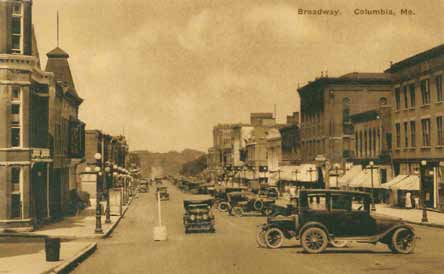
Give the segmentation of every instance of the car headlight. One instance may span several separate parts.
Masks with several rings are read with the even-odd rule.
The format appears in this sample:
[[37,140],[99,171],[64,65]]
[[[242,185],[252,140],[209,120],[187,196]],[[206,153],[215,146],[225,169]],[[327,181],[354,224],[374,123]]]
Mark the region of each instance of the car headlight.
[[203,216],[202,216],[204,220],[208,220],[209,217],[208,214],[203,214]]
[[196,218],[196,216],[195,215],[191,215],[190,218],[193,222]]

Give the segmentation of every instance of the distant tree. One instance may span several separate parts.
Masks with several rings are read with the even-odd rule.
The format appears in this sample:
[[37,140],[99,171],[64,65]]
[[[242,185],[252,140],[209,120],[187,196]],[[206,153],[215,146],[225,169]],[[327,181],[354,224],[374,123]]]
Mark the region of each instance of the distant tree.
[[198,158],[194,160],[188,162],[182,165],[182,167],[180,171],[180,174],[186,176],[196,176],[207,168],[207,155],[203,155]]

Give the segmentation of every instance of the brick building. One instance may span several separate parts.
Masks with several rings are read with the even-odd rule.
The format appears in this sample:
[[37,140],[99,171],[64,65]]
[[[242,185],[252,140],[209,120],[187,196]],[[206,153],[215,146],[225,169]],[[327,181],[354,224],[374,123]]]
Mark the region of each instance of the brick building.
[[355,138],[350,116],[355,113],[358,113],[377,108],[382,101],[387,101],[391,93],[391,80],[389,74],[379,73],[351,73],[338,77],[325,77],[319,78],[298,89],[301,103],[301,127],[300,132],[302,162],[312,162],[319,155],[323,155],[333,164],[343,164],[352,157],[354,138]]
[[12,228],[31,229],[36,225],[43,223],[50,215],[48,194],[50,175],[50,168],[51,158],[48,141],[48,101],[49,91],[54,82],[54,75],[41,69],[38,53],[32,26],[32,1],[24,0],[20,1],[0,1],[0,8],[0,228]]
[[426,160],[426,171],[424,183],[421,187],[424,191],[425,202],[427,207],[444,208],[444,183],[443,179],[444,151],[444,132],[443,128],[444,104],[444,97],[442,84],[444,71],[444,44],[433,48],[393,64],[386,72],[392,74],[394,83],[392,95],[394,101],[392,115],[393,149],[392,153],[395,175],[407,175],[417,173],[421,161]]

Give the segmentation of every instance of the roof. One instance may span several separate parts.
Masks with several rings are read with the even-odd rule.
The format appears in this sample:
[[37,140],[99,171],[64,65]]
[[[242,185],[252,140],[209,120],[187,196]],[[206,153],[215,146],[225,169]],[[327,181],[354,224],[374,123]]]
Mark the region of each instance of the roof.
[[351,115],[351,119],[353,123],[360,123],[368,121],[372,121],[378,119],[378,111],[376,110],[370,110],[364,112],[358,113]]
[[331,193],[350,194],[354,194],[365,195],[369,195],[371,194],[367,192],[350,190],[350,191],[345,190],[329,189],[303,189],[299,190],[300,193],[304,192],[317,193]]
[[296,91],[302,92],[320,87],[331,84],[391,84],[392,82],[391,75],[388,73],[367,73],[353,72],[337,77],[324,77],[318,78],[313,81],[311,81],[307,84]]
[[391,65],[390,68],[385,71],[391,73],[396,72],[406,67],[411,66],[432,58],[442,55],[444,55],[444,44],[440,44],[440,45],[412,56],[396,63]]
[[48,60],[45,71],[54,73],[55,79],[63,89],[65,95],[67,95],[71,97],[80,104],[83,100],[79,96],[76,90],[68,60],[69,56],[65,51],[58,47],[47,53]]

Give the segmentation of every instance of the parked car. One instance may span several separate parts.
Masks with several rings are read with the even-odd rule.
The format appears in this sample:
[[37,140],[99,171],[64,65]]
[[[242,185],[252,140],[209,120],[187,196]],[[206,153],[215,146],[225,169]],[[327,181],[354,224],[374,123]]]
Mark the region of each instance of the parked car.
[[245,191],[243,192],[232,192],[227,194],[227,197],[229,205],[228,211],[230,215],[239,216],[243,216],[247,212],[259,212],[266,216],[269,216],[273,214],[273,209],[272,205],[276,202],[274,199],[260,197],[256,194],[251,192]]
[[215,218],[211,208],[214,201],[213,199],[209,199],[205,200],[184,200],[184,205],[185,213],[184,211],[183,221],[185,229],[185,233],[189,233],[191,231],[200,231],[215,232]]
[[226,212],[227,212],[230,207],[228,200],[227,194],[233,192],[239,192],[246,191],[248,187],[216,187],[214,194],[215,200],[215,205],[219,211]]
[[[168,188],[164,186],[159,186],[156,188],[156,192],[155,194],[157,199],[160,195],[160,199],[162,201],[169,200],[170,196],[168,192]],[[159,192],[160,194],[159,196],[158,194]]]
[[263,187],[259,190],[258,195],[261,197],[265,197],[273,199],[277,199],[279,195],[279,191],[278,191],[277,187]]
[[322,253],[330,243],[350,241],[375,244],[379,242],[387,245],[393,253],[407,254],[413,252],[417,238],[413,227],[405,223],[400,219],[393,218],[371,213],[370,208],[371,197],[369,193],[363,192],[332,190],[300,190],[299,195],[299,206],[296,214],[289,216],[280,216],[267,218],[267,223],[259,227],[256,239],[259,245],[265,245],[270,248],[279,248],[282,244],[284,239],[294,238],[299,239],[304,250],[308,253]]
[[145,193],[149,192],[149,183],[145,181],[143,181],[139,184],[138,191],[141,193]]

